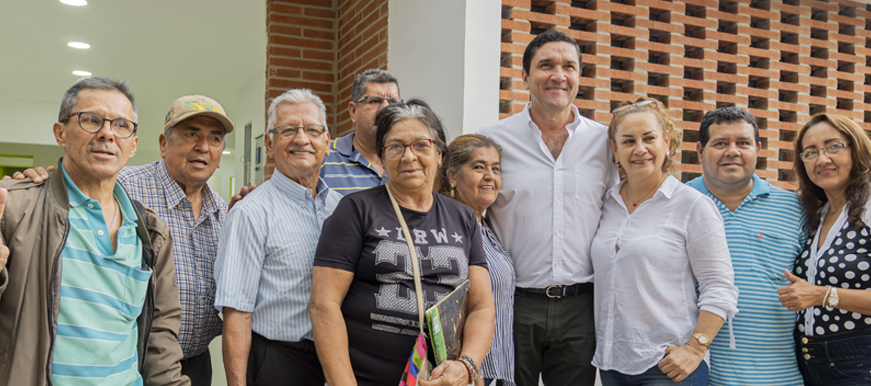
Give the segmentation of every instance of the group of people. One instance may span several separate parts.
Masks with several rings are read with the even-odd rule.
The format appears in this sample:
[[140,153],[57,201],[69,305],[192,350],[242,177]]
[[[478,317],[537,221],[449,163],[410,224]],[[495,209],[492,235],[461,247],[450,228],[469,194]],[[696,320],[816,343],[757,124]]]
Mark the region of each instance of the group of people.
[[603,385],[844,385],[871,384],[871,211],[871,141],[858,124],[839,115],[817,114],[797,133],[794,155],[799,194],[775,187],[754,174],[761,141],[756,119],[745,110],[726,106],[706,113],[700,125],[696,149],[705,174],[685,184],[669,174],[683,135],[662,102],[644,97],[617,106],[607,127],[582,116],[575,105],[582,60],[576,41],[553,29],[538,35],[524,50],[522,75],[531,100],[522,112],[448,142],[440,119],[425,101],[400,99],[399,81],[384,70],[366,70],[355,79],[348,110],[356,130],[347,136],[331,140],[323,101],[309,90],[293,89],[275,98],[269,107],[265,146],[276,167],[272,177],[254,190],[246,189],[228,206],[206,183],[219,165],[226,135],[235,129],[218,102],[200,95],[183,96],[171,104],[159,140],[162,160],[147,165],[124,166],[138,146],[136,108],[129,85],[104,78],[84,78],[65,92],[53,133],[64,152],[57,171],[29,170],[0,185],[0,385],[209,385],[213,377],[208,343],[222,333],[225,373],[229,385],[398,385],[419,331],[419,295],[427,309],[468,279],[467,306],[459,358],[441,363],[421,385],[516,384],[593,385],[598,371]]

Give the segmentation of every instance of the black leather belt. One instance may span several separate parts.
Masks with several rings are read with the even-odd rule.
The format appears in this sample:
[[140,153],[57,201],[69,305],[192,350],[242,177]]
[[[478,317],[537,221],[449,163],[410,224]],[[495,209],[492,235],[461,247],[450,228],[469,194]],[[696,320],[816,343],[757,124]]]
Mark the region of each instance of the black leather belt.
[[515,292],[516,294],[545,296],[549,298],[559,298],[579,295],[591,292],[593,291],[593,283],[581,283],[569,286],[557,285],[551,286],[544,288],[523,288],[517,287]]

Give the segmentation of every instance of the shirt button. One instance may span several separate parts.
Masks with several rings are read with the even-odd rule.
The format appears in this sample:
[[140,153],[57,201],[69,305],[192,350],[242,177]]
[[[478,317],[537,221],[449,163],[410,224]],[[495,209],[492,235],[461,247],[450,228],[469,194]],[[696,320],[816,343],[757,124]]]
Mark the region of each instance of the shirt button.
[[808,354],[804,354],[804,359],[808,360],[812,357]]
[[100,236],[101,236],[105,233],[101,230],[100,230],[96,233]]
[[87,207],[91,209],[93,209],[94,205],[93,207],[93,204],[89,203],[88,205],[87,203]]
[[555,231],[555,235],[559,236],[560,234],[560,232],[559,231]]
[[556,202],[557,204],[561,204],[561,200],[559,199],[557,199]]

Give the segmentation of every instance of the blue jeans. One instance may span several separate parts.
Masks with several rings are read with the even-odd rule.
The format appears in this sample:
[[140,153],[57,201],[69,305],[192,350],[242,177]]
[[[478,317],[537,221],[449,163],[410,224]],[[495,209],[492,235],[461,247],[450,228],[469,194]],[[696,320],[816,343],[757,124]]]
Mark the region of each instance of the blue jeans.
[[600,377],[603,386],[704,386],[708,385],[709,371],[706,361],[702,361],[697,368],[691,375],[681,382],[675,382],[660,370],[658,366],[654,366],[643,373],[638,375],[626,375],[612,370],[600,371]]
[[856,332],[840,333],[817,337],[805,337],[796,332],[796,346],[799,368],[804,378],[806,385],[819,386],[871,385],[871,331],[858,331]]

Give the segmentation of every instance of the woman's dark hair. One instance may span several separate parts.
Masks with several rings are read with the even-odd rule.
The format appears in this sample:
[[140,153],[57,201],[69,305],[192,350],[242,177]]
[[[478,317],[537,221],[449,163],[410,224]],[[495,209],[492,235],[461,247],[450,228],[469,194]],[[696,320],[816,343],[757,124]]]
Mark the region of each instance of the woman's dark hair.
[[479,134],[466,134],[456,138],[449,144],[450,161],[449,165],[443,163],[439,173],[441,180],[437,188],[438,193],[450,197],[454,197],[451,193],[452,189],[449,178],[449,174],[458,175],[463,165],[470,161],[473,153],[476,149],[483,148],[496,148],[501,161],[502,153],[502,148],[492,138]]
[[821,123],[827,123],[845,136],[850,143],[849,150],[851,154],[852,164],[849,183],[845,191],[845,197],[849,206],[848,221],[854,229],[858,229],[863,223],[862,218],[871,187],[871,140],[863,129],[856,123],[850,119],[839,115],[829,114],[819,114],[812,117],[810,121],[801,128],[795,141],[795,149],[794,165],[798,181],[798,191],[802,204],[808,215],[808,222],[805,228],[810,232],[816,232],[822,218],[820,209],[828,200],[823,189],[813,183],[810,179],[804,164],[799,155],[803,150],[802,142],[805,135],[810,128]]
[[442,152],[442,166],[446,165],[450,162],[449,151],[446,144],[446,138],[441,121],[438,117],[432,110],[427,103],[419,99],[412,99],[408,101],[390,104],[379,111],[375,118],[375,123],[377,127],[376,136],[376,146],[377,156],[383,159],[383,149],[386,135],[394,125],[406,119],[416,119],[430,130],[433,138],[433,143],[438,150]]

